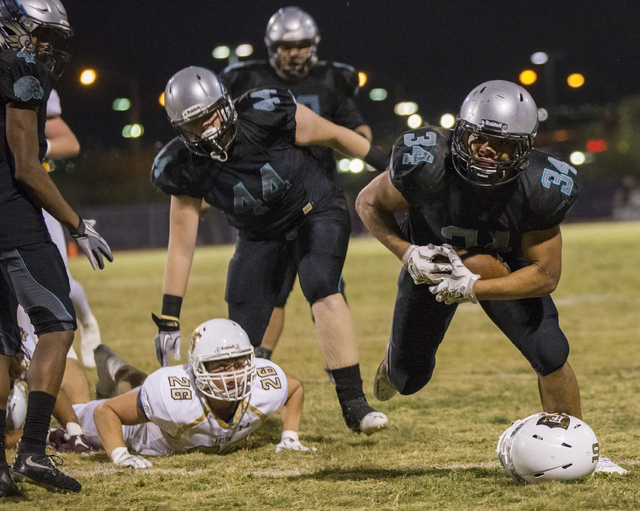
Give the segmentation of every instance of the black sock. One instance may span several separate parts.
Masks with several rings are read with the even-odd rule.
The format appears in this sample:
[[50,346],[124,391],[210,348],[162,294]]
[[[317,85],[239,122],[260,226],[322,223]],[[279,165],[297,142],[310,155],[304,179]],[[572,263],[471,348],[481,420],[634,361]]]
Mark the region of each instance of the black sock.
[[362,388],[362,382],[359,364],[348,367],[330,370],[330,372],[334,379],[336,386],[336,390],[340,403],[342,404],[353,399],[364,398],[364,394]]
[[7,467],[5,448],[6,434],[5,436],[6,422],[6,410],[0,409],[0,469],[6,469]]
[[20,446],[20,451],[41,454],[45,454],[46,450],[46,442],[51,421],[51,417],[56,401],[56,397],[50,394],[39,391],[29,392],[26,417],[23,434]]

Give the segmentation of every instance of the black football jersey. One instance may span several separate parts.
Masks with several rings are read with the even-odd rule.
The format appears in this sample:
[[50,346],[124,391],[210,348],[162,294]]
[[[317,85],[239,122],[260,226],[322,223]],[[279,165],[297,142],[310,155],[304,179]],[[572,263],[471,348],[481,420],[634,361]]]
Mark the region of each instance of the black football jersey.
[[48,68],[35,58],[35,54],[25,49],[18,51],[0,51],[0,227],[0,250],[6,250],[50,239],[41,211],[33,202],[15,179],[15,169],[6,138],[6,108],[8,103],[16,103],[30,109],[38,109],[38,122],[39,156],[41,161],[46,151],[46,140],[44,134],[46,119],[46,105],[52,87],[51,74]]
[[238,115],[236,136],[228,152],[228,160],[223,162],[195,155],[177,138],[168,143],[156,157],[152,171],[152,180],[155,186],[167,194],[200,197],[226,214],[230,224],[238,228],[240,235],[248,239],[267,239],[286,234],[297,227],[307,215],[321,209],[326,200],[337,195],[338,191],[306,147],[295,146],[295,124],[296,102],[288,90],[264,89],[248,92],[234,102]]
[[549,229],[561,223],[566,213],[578,198],[579,182],[576,170],[569,165],[547,154],[534,150],[530,154],[528,167],[513,182],[487,190],[469,184],[454,168],[450,146],[453,131],[430,127],[408,131],[394,143],[390,168],[392,182],[410,204],[409,215],[403,229],[411,242],[418,245],[449,243],[457,248],[490,247],[502,254],[520,250],[522,233],[532,231]]
[[[359,89],[357,72],[353,67],[340,63],[321,61],[311,68],[309,75],[298,82],[289,82],[279,77],[267,61],[247,61],[230,66],[221,73],[221,78],[229,88],[231,96],[235,98],[249,90],[260,88],[278,88],[290,90],[298,103],[305,105],[319,115],[339,125],[353,129],[366,123],[355,103],[354,99]],[[332,150],[323,146],[312,146],[311,151],[322,163],[330,175],[334,176],[336,168]]]

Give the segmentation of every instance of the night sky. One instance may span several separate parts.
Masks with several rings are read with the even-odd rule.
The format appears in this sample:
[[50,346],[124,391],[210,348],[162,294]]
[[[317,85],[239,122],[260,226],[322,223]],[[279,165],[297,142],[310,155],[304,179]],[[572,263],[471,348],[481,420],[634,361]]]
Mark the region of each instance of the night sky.
[[[319,58],[347,63],[368,74],[369,80],[357,100],[374,129],[382,120],[393,118],[392,107],[397,100],[416,100],[424,119],[434,124],[445,111],[455,113],[467,93],[481,82],[492,79],[517,80],[520,70],[533,67],[528,58],[535,51],[557,52],[555,92],[559,104],[573,105],[614,103],[623,96],[640,93],[640,39],[637,22],[640,6],[636,0],[609,2],[597,0],[558,0],[550,1],[500,0],[480,2],[457,0],[317,0],[296,2],[316,19],[322,38],[318,50]],[[267,58],[263,39],[268,18],[280,7],[290,5],[268,0],[149,0],[135,2],[131,0],[63,0],[76,35],[69,44],[73,61],[58,86],[63,106],[63,116],[76,132],[83,146],[119,144],[119,130],[129,114],[110,111],[113,98],[128,95],[133,82],[140,93],[140,118],[145,128],[145,142],[168,141],[173,135],[157,99],[169,77],[184,66],[197,65],[220,71],[225,65],[211,57],[212,48],[220,44],[252,43],[256,51],[250,58]],[[84,67],[96,68],[103,80],[90,89],[78,86],[78,75]],[[387,87],[391,97],[383,104],[372,104],[367,95],[372,87]],[[587,80],[584,86],[577,90],[567,87],[565,77],[572,72],[581,72]],[[546,95],[542,80],[528,88],[540,106],[545,106]],[[540,75],[545,71],[535,66]]]

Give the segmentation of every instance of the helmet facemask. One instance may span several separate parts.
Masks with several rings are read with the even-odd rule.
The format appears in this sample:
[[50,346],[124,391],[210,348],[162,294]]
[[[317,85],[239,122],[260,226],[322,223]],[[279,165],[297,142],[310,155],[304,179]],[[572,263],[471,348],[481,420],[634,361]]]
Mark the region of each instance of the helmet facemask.
[[[288,80],[295,81],[305,78],[317,61],[317,47],[312,40],[304,40],[288,43],[284,42],[268,47],[269,59],[272,66],[286,76]],[[308,55],[303,59],[297,56],[308,50]],[[298,55],[293,55],[291,53],[293,49],[298,49]],[[282,54],[286,52],[286,56]]]
[[[229,96],[226,92],[217,101],[208,107],[195,104],[181,121],[172,121],[172,125],[179,136],[192,152],[201,156],[206,156],[223,162],[228,159],[228,150],[235,136],[237,115]],[[213,117],[215,117],[214,123],[206,127],[202,126]]]
[[[484,187],[503,185],[516,179],[519,173],[527,167],[529,154],[532,148],[534,134],[522,133],[505,133],[482,126],[478,126],[461,119],[459,119],[455,129],[452,145],[453,161],[455,167],[459,174],[473,185]],[[470,147],[469,139],[472,134],[481,137],[490,137],[501,141],[513,147],[507,161],[497,161],[493,159],[473,155]]]

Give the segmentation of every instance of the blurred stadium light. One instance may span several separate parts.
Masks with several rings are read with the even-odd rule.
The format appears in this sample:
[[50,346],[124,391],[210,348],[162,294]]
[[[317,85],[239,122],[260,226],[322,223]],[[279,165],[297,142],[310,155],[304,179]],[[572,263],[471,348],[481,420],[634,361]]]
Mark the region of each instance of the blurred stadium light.
[[375,88],[371,90],[369,94],[369,98],[373,101],[383,101],[388,97],[388,93],[386,89],[382,88]]
[[413,114],[409,116],[407,120],[407,124],[410,128],[415,129],[420,127],[423,123],[422,117],[418,114]]
[[574,73],[570,75],[569,75],[567,79],[567,82],[569,86],[573,88],[578,88],[585,84],[585,79],[583,75],[579,73]]
[[449,129],[453,127],[456,121],[456,117],[453,115],[449,113],[442,115],[440,119],[440,125],[444,128]]
[[537,74],[535,71],[527,69],[527,70],[522,71],[519,76],[519,79],[522,84],[526,86],[531,85],[536,82],[537,78]]
[[417,103],[409,101],[401,102],[396,104],[394,108],[394,112],[398,115],[403,116],[410,116],[418,111],[418,107]]

